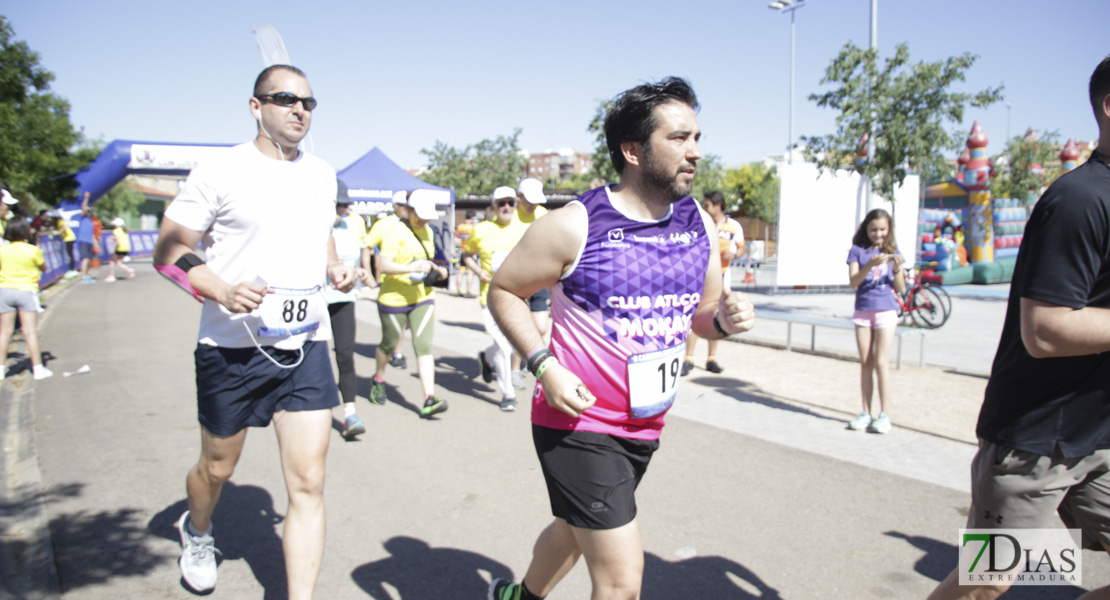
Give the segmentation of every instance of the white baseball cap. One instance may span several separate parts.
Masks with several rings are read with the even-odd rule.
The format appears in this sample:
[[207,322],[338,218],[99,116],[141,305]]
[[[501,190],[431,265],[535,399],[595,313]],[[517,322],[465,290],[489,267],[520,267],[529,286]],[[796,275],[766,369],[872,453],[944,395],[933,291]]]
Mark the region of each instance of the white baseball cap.
[[516,198],[516,193],[511,187],[505,186],[500,186],[495,189],[492,196],[493,202],[504,198]]
[[415,213],[418,218],[425,220],[435,220],[438,216],[435,206],[435,198],[433,193],[429,190],[416,189],[412,192],[408,199],[408,205]]
[[110,223],[113,226],[117,227],[121,227],[125,226],[125,222],[122,218],[118,217],[113,219]]
[[543,185],[539,180],[532,178],[526,178],[520,182],[518,190],[525,200],[531,204],[539,205],[547,203],[545,195],[543,193]]
[[18,203],[18,200],[13,197],[7,190],[0,190],[0,195],[2,195],[2,200],[4,204],[10,205],[14,205]]
[[408,193],[402,190],[394,193],[392,200],[393,203],[397,205],[407,205],[408,203],[407,199]]

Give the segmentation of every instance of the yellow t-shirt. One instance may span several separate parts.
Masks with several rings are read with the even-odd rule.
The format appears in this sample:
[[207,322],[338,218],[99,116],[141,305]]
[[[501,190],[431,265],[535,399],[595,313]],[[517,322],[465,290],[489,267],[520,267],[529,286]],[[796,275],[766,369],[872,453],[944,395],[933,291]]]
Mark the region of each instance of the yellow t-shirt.
[[518,204],[515,215],[515,219],[527,225],[529,225],[537,219],[548,213],[548,210],[542,206],[536,206],[535,210],[533,214],[526,214],[523,210],[522,204],[526,201],[520,201]]
[[[435,249],[431,228],[427,226],[414,232],[395,218],[395,226],[386,227],[381,239],[381,256],[392,258],[396,263],[409,264],[416,260],[424,260],[435,255]],[[424,285],[419,281],[413,281],[408,273],[384,275],[378,302],[382,305],[392,307],[412,306],[430,299],[434,299],[434,288]],[[417,236],[421,241],[417,244]]]
[[394,225],[400,225],[400,221],[396,215],[389,215],[384,218],[377,221],[371,226],[365,237],[365,247],[370,248],[380,247],[385,234]]
[[41,276],[41,267],[44,263],[44,257],[41,249],[23,241],[0,246],[0,287],[5,288],[35,292],[39,291],[39,283]]
[[[467,254],[478,254],[481,268],[492,275],[498,270],[505,258],[516,245],[527,229],[527,225],[516,219],[512,219],[508,225],[503,226],[495,221],[483,222],[475,226],[473,234],[467,241],[465,250]],[[480,288],[480,302],[483,307],[487,305],[488,282],[482,282]]]
[[113,229],[113,234],[116,240],[116,245],[115,252],[122,253],[129,253],[131,249],[129,235],[122,227],[117,227]]
[[73,242],[76,240],[76,236],[73,230],[69,226],[67,222],[63,219],[58,219],[59,226],[62,230],[63,242]]
[[352,213],[344,217],[344,221],[347,225],[348,229],[354,233],[357,240],[359,241],[359,249],[368,247],[366,244],[368,232],[366,226],[365,219],[360,215]]

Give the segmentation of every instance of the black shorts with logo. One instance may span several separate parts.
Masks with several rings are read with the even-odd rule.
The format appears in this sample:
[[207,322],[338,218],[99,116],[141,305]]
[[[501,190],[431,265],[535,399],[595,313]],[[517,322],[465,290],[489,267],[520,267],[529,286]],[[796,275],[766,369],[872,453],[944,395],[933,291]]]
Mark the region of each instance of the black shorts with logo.
[[647,469],[650,459],[659,446],[659,441],[632,439],[594,432],[559,430],[533,425],[533,439],[547,485],[553,515],[578,528],[597,530],[613,529],[628,524],[636,517],[637,510],[634,493]]

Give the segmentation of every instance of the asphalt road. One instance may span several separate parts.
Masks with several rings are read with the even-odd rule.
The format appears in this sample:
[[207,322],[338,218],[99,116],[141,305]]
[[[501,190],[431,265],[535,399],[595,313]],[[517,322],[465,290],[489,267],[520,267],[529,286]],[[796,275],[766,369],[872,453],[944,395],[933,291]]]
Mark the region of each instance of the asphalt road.
[[[723,342],[719,355],[727,371],[717,376],[697,368],[683,383],[656,456],[638,494],[646,557],[643,598],[780,598],[803,599],[923,598],[957,562],[956,538],[967,511],[967,462],[974,451],[974,416],[986,379],[948,367],[905,367],[894,375],[899,393],[894,432],[886,436],[846,431],[843,423],[858,411],[858,365],[837,355],[832,341],[823,356],[779,350],[772,329],[762,322],[750,336],[761,344]],[[123,600],[194,597],[179,583],[175,521],[185,508],[184,475],[199,453],[192,357],[200,305],[159,278],[147,264],[137,260],[137,280],[71,286],[52,298],[41,332],[55,378],[32,383],[27,372],[12,375],[2,385],[6,470],[3,507],[4,597]],[[346,442],[336,432],[328,459],[328,538],[317,598],[483,598],[490,577],[521,576],[528,565],[534,538],[550,519],[543,481],[531,444],[527,409],[530,389],[517,394],[523,410],[501,413],[495,388],[480,381],[475,353],[489,343],[481,328],[477,302],[443,294],[437,302],[436,351],[437,386],[451,409],[433,420],[418,419],[419,388],[414,371],[389,370],[387,406],[366,402],[373,352],[380,335],[374,304],[359,302],[356,368],[359,376],[359,412],[369,429],[358,441]],[[274,434],[265,429],[251,431],[241,462],[214,515],[217,547],[224,553],[215,598],[284,598],[284,570],[279,537],[286,503]],[[756,297],[758,302],[850,311],[850,295]],[[549,598],[588,598],[589,576],[580,563]],[[1087,584],[1110,582],[1110,566],[1103,554],[1084,554]],[[1001,302],[966,300],[955,311],[1000,321]],[[1082,590],[1041,588],[1013,593],[1011,598],[1075,598]],[[950,354],[968,340],[988,332],[954,334]],[[929,357],[950,344],[928,341]],[[86,364],[86,374],[62,377]]]

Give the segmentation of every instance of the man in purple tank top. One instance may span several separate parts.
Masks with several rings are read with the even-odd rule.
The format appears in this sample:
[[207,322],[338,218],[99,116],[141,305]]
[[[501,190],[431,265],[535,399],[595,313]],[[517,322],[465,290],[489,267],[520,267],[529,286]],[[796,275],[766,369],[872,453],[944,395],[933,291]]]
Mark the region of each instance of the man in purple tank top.
[[[588,564],[596,598],[639,598],[644,558],[634,493],[658,444],[664,416],[676,397],[685,343],[691,330],[712,340],[749,330],[754,324],[754,308],[743,294],[721,289],[715,224],[689,195],[700,154],[696,96],[686,80],[670,77],[661,82],[637,86],[616,97],[604,125],[609,152],[621,184],[593,190],[534,224],[499,269],[489,288],[488,303],[500,328],[524,358],[537,380],[532,407],[533,440],[547,485],[554,520],[539,534],[531,564],[520,584],[495,578],[489,589],[489,600],[531,600],[547,596],[582,555]],[[553,326],[550,347],[545,346],[524,299],[550,287]]]

